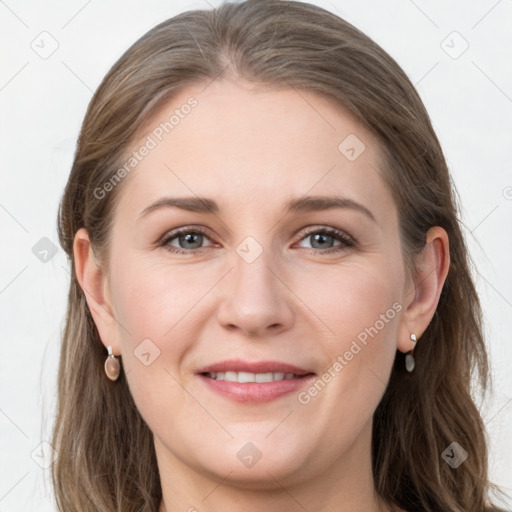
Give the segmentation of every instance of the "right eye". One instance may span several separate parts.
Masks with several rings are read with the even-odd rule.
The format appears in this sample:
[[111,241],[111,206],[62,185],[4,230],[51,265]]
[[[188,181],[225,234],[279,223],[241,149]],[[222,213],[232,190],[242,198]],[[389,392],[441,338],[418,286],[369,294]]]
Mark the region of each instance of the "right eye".
[[[190,228],[186,227],[184,228],[180,228],[170,233],[161,240],[160,245],[169,251],[179,254],[192,254],[204,248],[202,244],[205,237],[208,238],[205,231],[199,228]],[[175,240],[178,242],[178,247],[170,243]]]

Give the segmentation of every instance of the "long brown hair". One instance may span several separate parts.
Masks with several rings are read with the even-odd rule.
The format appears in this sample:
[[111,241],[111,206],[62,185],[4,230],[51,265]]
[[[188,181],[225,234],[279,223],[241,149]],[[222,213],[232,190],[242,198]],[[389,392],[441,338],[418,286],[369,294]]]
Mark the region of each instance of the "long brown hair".
[[[372,444],[373,471],[376,490],[385,500],[409,511],[481,512],[490,506],[490,489],[498,489],[489,482],[486,434],[481,415],[470,394],[473,381],[484,396],[489,384],[488,360],[482,333],[482,313],[471,275],[468,253],[457,218],[456,198],[443,153],[423,104],[413,85],[397,63],[379,46],[353,26],[328,11],[306,3],[274,0],[251,0],[235,4],[224,3],[216,9],[185,12],[160,24],[139,39],[111,68],[91,100],[80,133],[71,173],[58,212],[59,241],[70,259],[71,278],[58,377],[58,407],[52,442],[59,455],[51,470],[57,503],[61,511],[156,511],[162,496],[152,434],[134,404],[124,374],[114,383],[105,378],[102,366],[107,355],[74,272],[73,241],[78,228],[87,228],[98,261],[108,268],[108,242],[112,234],[112,215],[123,181],[106,194],[98,194],[98,188],[110,180],[123,164],[135,136],[160,105],[188,85],[224,78],[238,78],[257,84],[313,91],[347,107],[379,139],[386,163],[381,170],[398,206],[403,253],[409,265],[424,245],[427,229],[441,225],[449,235],[451,265],[434,318],[416,348],[416,369],[411,375],[404,370],[404,355],[398,351],[385,395],[375,411]],[[455,441],[470,455],[456,470],[443,460],[442,452]]]

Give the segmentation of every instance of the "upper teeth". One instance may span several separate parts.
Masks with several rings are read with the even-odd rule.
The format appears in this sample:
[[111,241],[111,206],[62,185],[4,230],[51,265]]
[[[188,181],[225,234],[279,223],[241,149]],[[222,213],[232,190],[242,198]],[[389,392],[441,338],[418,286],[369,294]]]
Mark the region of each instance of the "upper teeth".
[[217,380],[223,380],[242,383],[253,382],[269,382],[287,379],[291,379],[298,376],[292,373],[271,372],[267,373],[258,373],[242,372],[228,371],[226,372],[214,372],[208,373],[208,376]]

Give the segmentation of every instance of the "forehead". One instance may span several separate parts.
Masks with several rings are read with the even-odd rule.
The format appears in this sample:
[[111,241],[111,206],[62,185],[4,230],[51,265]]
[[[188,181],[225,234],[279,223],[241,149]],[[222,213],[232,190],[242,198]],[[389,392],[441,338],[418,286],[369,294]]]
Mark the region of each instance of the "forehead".
[[258,203],[257,208],[278,206],[290,198],[310,194],[336,193],[385,207],[392,207],[390,194],[382,178],[379,148],[376,138],[342,106],[329,99],[310,91],[287,88],[264,88],[241,82],[219,80],[207,85],[192,85],[182,90],[157,110],[145,125],[141,135],[131,150],[139,153],[137,162],[123,186],[119,208],[128,203],[130,211],[141,211],[148,203],[164,195],[216,197],[221,204],[240,206]]

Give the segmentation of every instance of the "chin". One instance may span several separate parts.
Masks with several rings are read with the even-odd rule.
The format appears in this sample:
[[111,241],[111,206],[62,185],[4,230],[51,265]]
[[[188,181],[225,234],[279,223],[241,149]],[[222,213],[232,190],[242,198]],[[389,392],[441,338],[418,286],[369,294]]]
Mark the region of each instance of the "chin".
[[266,463],[261,460],[253,466],[249,468],[245,467],[241,464],[233,464],[232,458],[224,464],[215,464],[214,468],[207,464],[200,471],[217,481],[222,481],[222,485],[229,485],[236,488],[250,490],[268,490],[277,489],[282,492],[282,486],[288,486],[300,483],[304,470],[298,465],[296,461],[280,460],[267,460]]
[[[280,486],[296,484],[306,477],[306,468],[310,467],[303,452],[298,452],[298,445],[287,448],[263,439],[252,442],[247,440],[242,441],[236,440],[226,444],[222,453],[214,453],[206,460],[196,460],[197,470],[202,473],[214,479],[241,489],[252,489],[257,490],[282,488]],[[246,435],[245,440],[251,437]]]

